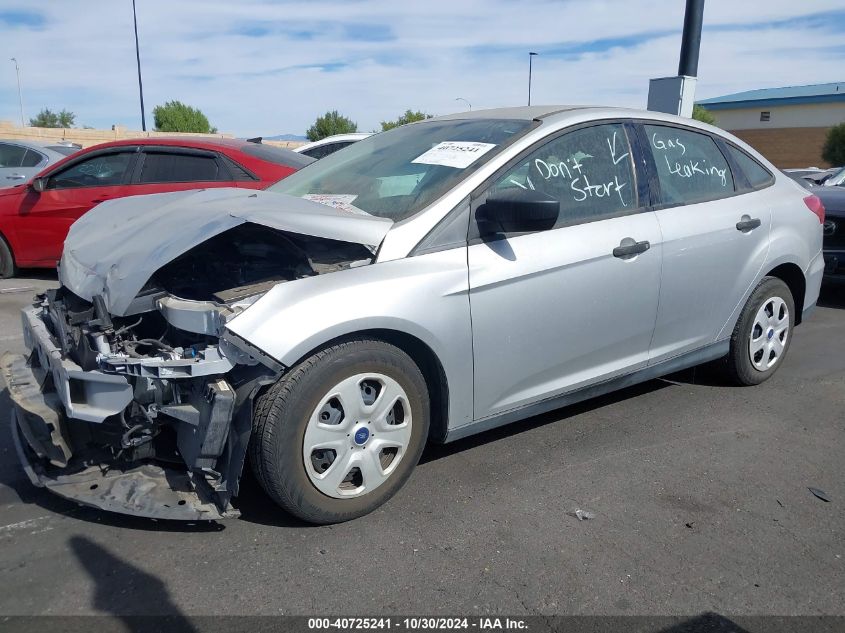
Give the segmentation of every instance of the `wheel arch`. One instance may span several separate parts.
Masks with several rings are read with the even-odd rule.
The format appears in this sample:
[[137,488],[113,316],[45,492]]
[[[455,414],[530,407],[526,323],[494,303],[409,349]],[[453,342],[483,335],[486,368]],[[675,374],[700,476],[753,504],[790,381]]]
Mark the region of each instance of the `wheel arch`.
[[796,311],[795,320],[796,325],[800,324],[802,320],[806,287],[806,279],[803,272],[799,266],[792,262],[785,262],[771,269],[766,275],[777,278],[784,282],[788,287],[793,296]]
[[8,250],[12,260],[12,264],[11,271],[13,277],[18,266],[18,262],[15,250],[12,243],[7,235],[4,231],[0,230],[0,242],[2,242]]
[[300,356],[292,365],[296,365],[323,349],[351,340],[362,339],[370,339],[379,340],[395,346],[407,354],[417,365],[422,373],[429,391],[430,411],[429,440],[440,443],[444,441],[447,433],[449,414],[449,384],[443,365],[435,351],[423,340],[405,331],[387,328],[372,328],[353,331],[325,341],[315,346]]

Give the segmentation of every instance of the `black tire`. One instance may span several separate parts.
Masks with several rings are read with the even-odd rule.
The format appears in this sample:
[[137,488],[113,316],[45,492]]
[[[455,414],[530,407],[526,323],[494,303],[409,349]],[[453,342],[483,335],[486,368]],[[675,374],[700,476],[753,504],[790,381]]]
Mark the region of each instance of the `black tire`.
[[[253,433],[250,443],[250,460],[257,479],[269,496],[284,509],[307,522],[318,524],[338,523],[356,518],[373,511],[393,496],[407,480],[420,458],[428,435],[430,407],[427,385],[419,368],[409,356],[397,347],[379,340],[367,339],[354,339],[331,346],[316,353],[294,367],[257,400],[253,420]],[[379,372],[398,382],[407,395],[412,415],[411,438],[403,457],[387,480],[372,491],[350,499],[334,498],[322,493],[310,480],[303,459],[303,442],[310,417],[327,392],[346,378],[365,372]]]
[[[771,377],[782,363],[788,351],[793,336],[795,323],[795,310],[794,299],[788,286],[780,279],[773,277],[764,277],[751,294],[742,311],[730,339],[730,350],[727,360],[728,377],[736,384],[746,386],[759,384]],[[784,343],[783,350],[773,366],[763,372],[754,367],[749,352],[749,346],[756,316],[761,307],[772,297],[779,297],[787,306],[789,317],[789,327]]]
[[0,234],[0,279],[3,279],[15,276],[17,271],[14,258],[11,249],[3,236]]

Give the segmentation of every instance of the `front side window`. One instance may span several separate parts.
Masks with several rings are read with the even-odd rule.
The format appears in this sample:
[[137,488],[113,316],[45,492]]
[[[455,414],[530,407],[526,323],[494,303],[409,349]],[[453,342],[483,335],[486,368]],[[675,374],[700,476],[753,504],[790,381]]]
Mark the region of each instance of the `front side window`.
[[74,164],[49,177],[46,189],[58,189],[82,187],[107,186],[115,186],[123,183],[134,152],[122,152],[118,153],[101,154]]
[[220,180],[219,168],[214,156],[181,154],[162,152],[146,152],[140,178],[140,183],[191,182]]
[[531,153],[495,183],[488,196],[508,190],[531,190],[541,192],[560,201],[560,212],[557,227],[604,219],[633,212],[638,208],[635,176],[631,150],[624,126],[620,124],[602,124],[571,131],[545,144]]
[[687,204],[725,197],[734,192],[734,182],[727,161],[712,138],[707,135],[679,128],[655,125],[644,125],[656,167],[663,204]]
[[461,120],[429,121],[399,127],[364,139],[307,166],[270,187],[270,191],[306,198],[352,213],[373,215],[398,221],[411,217],[444,195],[496,155],[509,143],[532,127],[532,121],[491,119],[459,119]]

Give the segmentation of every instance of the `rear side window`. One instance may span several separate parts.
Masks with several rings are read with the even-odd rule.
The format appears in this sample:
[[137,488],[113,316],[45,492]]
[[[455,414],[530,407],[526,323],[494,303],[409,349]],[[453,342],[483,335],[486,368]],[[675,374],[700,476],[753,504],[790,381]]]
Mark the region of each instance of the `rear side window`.
[[21,166],[24,167],[36,167],[44,160],[45,156],[38,152],[31,149],[28,149],[23,159]]
[[713,139],[708,135],[668,126],[644,125],[656,167],[663,204],[688,204],[726,197],[734,192],[734,182],[728,163]]
[[0,167],[18,167],[22,166],[27,149],[16,145],[6,144],[0,144]]
[[[214,157],[188,154],[173,154],[162,152],[148,152],[145,156],[139,183],[189,182],[221,180],[219,167]],[[228,179],[228,173],[226,177],[221,179]]]
[[741,150],[731,145],[727,145],[731,157],[745,175],[751,187],[755,189],[764,187],[772,183],[774,179],[771,173],[757,161]]
[[230,158],[225,156],[223,158],[232,176],[232,179],[236,181],[253,181],[258,180],[239,164]]
[[624,126],[620,124],[604,124],[574,130],[546,143],[533,151],[496,183],[490,191],[490,195],[507,190],[536,190],[560,201],[560,214],[556,227],[571,225],[605,219],[634,212],[638,207],[635,177],[631,152]]

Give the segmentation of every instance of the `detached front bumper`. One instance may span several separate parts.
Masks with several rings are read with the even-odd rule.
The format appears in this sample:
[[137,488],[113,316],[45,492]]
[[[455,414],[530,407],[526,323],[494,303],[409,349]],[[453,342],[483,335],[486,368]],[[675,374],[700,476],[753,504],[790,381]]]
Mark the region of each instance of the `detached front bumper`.
[[[79,438],[88,426],[100,426],[107,417],[122,413],[133,400],[133,387],[125,376],[85,370],[62,354],[34,307],[23,311],[25,342],[30,351],[28,356],[5,353],[0,360],[0,367],[13,404],[12,432],[17,453],[25,471],[33,484],[81,504],[115,512],[159,519],[195,520],[213,520],[240,516],[227,502],[222,503],[203,473],[190,468],[172,468],[150,460],[130,462],[111,461],[107,463],[77,455],[73,445],[83,443]],[[201,425],[196,423],[187,432],[197,434]]]

